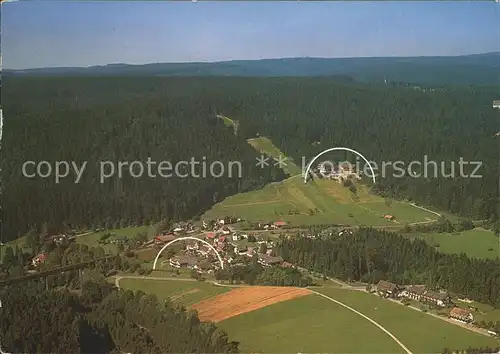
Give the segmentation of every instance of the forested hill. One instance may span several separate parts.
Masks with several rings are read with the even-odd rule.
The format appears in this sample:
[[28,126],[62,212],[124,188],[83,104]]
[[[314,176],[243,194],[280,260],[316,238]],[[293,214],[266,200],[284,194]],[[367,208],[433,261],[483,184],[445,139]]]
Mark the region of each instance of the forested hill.
[[[343,146],[359,151],[378,165],[378,174],[382,175],[382,163],[401,163],[406,172],[400,174],[391,167],[385,169],[385,176],[379,176],[375,188],[381,195],[408,200],[477,219],[487,219],[497,223],[500,217],[498,150],[500,152],[500,138],[496,135],[499,130],[500,110],[492,108],[492,100],[500,95],[499,87],[483,88],[456,88],[424,90],[383,85],[338,84],[325,78],[289,78],[269,79],[237,79],[218,85],[213,81],[211,94],[228,115],[240,121],[240,126],[250,133],[268,136],[287,155],[300,162],[304,156],[307,161],[327,148]],[[459,170],[459,159],[468,162],[481,162],[478,172],[472,179],[473,165],[466,165],[462,176]],[[408,172],[409,163],[420,164],[420,177],[416,177]],[[436,165],[429,164],[424,177],[425,160],[434,161]],[[329,154],[325,158],[346,158],[340,154]]]
[[65,68],[45,68],[21,70],[4,70],[4,76],[15,75],[125,75],[184,76],[238,76],[271,77],[324,76],[335,76],[340,80],[346,80],[353,79],[357,81],[380,82],[386,80],[391,81],[433,85],[466,84],[500,84],[500,52],[460,56],[430,57],[384,57],[362,58],[295,58],[252,60],[241,60],[206,63],[160,63],[140,65],[114,64],[84,68],[69,67]]
[[[2,169],[4,186],[2,215],[3,241],[13,239],[45,224],[49,233],[75,228],[107,228],[155,223],[161,220],[183,220],[199,215],[226,196],[260,187],[271,181],[281,180],[286,176],[280,169],[272,167],[262,170],[255,166],[256,153],[243,138],[216,118],[217,110],[202,92],[192,88],[187,93],[172,83],[158,90],[157,83],[148,79],[72,79],[8,79],[4,85],[4,102],[5,130],[2,157]],[[48,161],[54,169],[56,161],[73,161],[80,170],[83,163],[88,163],[77,182],[74,169],[57,183],[54,174],[46,178],[28,178],[23,176],[22,168],[24,161]],[[192,159],[198,164],[193,173],[190,166],[179,165],[179,173],[174,172],[176,163]],[[131,170],[126,164],[119,172],[119,163],[138,161],[144,168],[142,176],[137,163]],[[162,160],[171,164],[170,170],[163,170],[163,178],[158,170]],[[105,174],[111,176],[101,181],[101,163],[106,163]],[[151,178],[147,166],[148,158],[155,163],[151,168]],[[36,173],[34,166],[29,166],[28,174]],[[216,163],[213,174],[209,171],[212,163]]]
[[[5,129],[2,155],[3,191],[3,240],[12,239],[47,221],[49,231],[69,227],[100,227],[150,223],[164,219],[181,219],[196,216],[226,196],[261,186],[270,181],[284,178],[282,171],[273,168],[255,169],[256,153],[244,140],[258,134],[270,137],[275,145],[297,161],[308,160],[322,150],[335,146],[346,146],[361,152],[380,166],[382,161],[423,162],[424,157],[445,164],[445,172],[450,174],[451,162],[455,164],[455,177],[434,176],[432,167],[428,178],[415,178],[406,173],[402,178],[393,178],[390,168],[385,178],[379,178],[375,190],[386,196],[409,199],[421,204],[499,224],[498,155],[500,140],[497,136],[500,111],[491,107],[499,92],[498,87],[453,88],[425,90],[387,85],[343,83],[326,78],[104,77],[6,77],[3,86]],[[166,160],[173,163],[193,157],[200,161],[204,155],[207,161],[241,161],[244,171],[242,178],[125,178],[109,178],[101,184],[97,175],[100,161]],[[25,160],[54,162],[64,160],[88,163],[81,180],[76,184],[74,172],[57,184],[53,178],[32,180],[23,177],[21,167]],[[466,161],[481,161],[480,178],[461,178],[457,166],[461,157]],[[239,121],[238,134],[216,119],[218,113]],[[471,174],[473,166],[466,166],[465,172]]]

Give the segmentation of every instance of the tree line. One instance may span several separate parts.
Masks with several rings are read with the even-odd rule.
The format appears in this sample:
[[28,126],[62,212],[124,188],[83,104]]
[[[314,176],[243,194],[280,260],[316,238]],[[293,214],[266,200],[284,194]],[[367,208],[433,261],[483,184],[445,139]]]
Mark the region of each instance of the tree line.
[[214,275],[217,280],[221,280],[228,281],[232,283],[245,283],[251,285],[278,286],[285,286],[306,287],[313,284],[312,278],[308,276],[304,276],[299,270],[289,267],[290,268],[275,266],[265,267],[258,263],[256,258],[250,262],[236,265],[222,269],[216,271]]
[[347,281],[361,281],[374,284],[381,280],[387,280],[400,284],[424,284],[433,289],[445,289],[453,293],[500,308],[500,259],[493,260],[470,258],[463,254],[448,254],[440,253],[420,239],[410,240],[402,237],[395,233],[371,228],[361,228],[351,233],[313,239],[303,237],[281,238],[276,250],[285,260],[316,272]]

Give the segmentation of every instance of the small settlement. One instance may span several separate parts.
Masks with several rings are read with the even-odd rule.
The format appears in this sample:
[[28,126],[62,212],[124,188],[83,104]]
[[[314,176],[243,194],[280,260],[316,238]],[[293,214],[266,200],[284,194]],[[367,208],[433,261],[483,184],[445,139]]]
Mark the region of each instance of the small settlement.
[[[257,257],[258,263],[264,266],[276,266],[291,267],[281,257],[273,255],[273,249],[275,245],[273,241],[265,240],[258,236],[236,230],[230,225],[242,220],[238,218],[225,217],[217,220],[206,220],[202,221],[200,230],[196,230],[189,224],[177,224],[169,231],[154,238],[154,244],[158,248],[174,240],[180,236],[197,231],[195,235],[203,241],[190,240],[184,244],[184,247],[168,260],[163,262],[175,268],[184,268],[193,269],[200,273],[212,274],[221,267],[216,251],[220,254],[224,265],[229,265],[241,263],[242,257],[247,258]],[[254,229],[265,230],[275,230],[287,226],[287,222],[281,221],[265,223],[257,223]]]
[[326,161],[318,164],[317,167],[312,169],[311,173],[313,177],[329,179],[334,181],[341,182],[351,179],[355,179],[359,180],[361,179],[360,175],[356,171],[353,165],[347,162],[339,164],[334,164],[330,162]]
[[419,285],[401,286],[397,284],[383,280],[381,280],[376,287],[377,294],[383,297],[402,300],[403,299],[407,299],[416,301],[440,308],[452,307],[448,315],[451,318],[464,323],[471,323],[475,320],[471,310],[457,307],[453,302],[448,292],[444,291],[436,291],[427,289],[424,285]]

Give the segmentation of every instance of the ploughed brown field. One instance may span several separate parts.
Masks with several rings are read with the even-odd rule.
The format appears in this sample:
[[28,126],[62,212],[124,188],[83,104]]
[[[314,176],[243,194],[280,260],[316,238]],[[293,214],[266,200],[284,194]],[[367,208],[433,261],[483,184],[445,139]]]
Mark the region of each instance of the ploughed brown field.
[[252,286],[239,288],[233,290],[202,301],[193,305],[191,308],[196,309],[201,321],[206,321],[217,322],[248,312],[252,311],[280,302],[311,294],[309,290],[301,288],[285,287]]

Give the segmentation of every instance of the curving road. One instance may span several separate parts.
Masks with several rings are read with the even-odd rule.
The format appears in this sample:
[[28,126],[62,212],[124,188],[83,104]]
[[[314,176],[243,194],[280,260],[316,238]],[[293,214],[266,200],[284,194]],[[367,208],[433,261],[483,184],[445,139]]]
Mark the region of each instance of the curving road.
[[313,290],[309,289],[311,292],[337,304],[353,312],[367,320],[373,324],[385,333],[392,339],[408,354],[412,354],[412,352],[400,341],[390,332],[384,327],[374,320],[370,318],[362,313],[347,305],[324,294],[317,292]]

